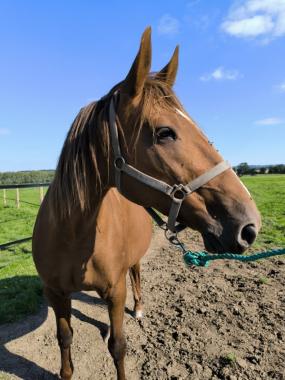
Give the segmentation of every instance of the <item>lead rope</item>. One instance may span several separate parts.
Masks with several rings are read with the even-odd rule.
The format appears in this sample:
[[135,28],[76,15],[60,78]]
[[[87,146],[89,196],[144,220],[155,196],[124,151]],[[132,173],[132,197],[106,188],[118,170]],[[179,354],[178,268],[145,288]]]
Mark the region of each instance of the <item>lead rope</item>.
[[263,252],[256,253],[251,255],[241,255],[229,253],[219,254],[210,254],[204,251],[198,252],[193,252],[189,250],[187,251],[183,251],[183,258],[186,266],[201,266],[206,267],[209,265],[210,261],[217,260],[225,259],[242,261],[243,262],[247,262],[254,261],[271,257],[285,254],[285,248],[281,249],[277,249]]
[[204,251],[200,251],[196,252],[186,249],[184,244],[180,240],[177,235],[177,233],[173,233],[167,229],[165,229],[165,236],[168,241],[182,251],[184,263],[187,265],[185,266],[192,268],[196,266],[203,267],[208,267],[211,261],[218,260],[236,260],[244,262],[249,262],[281,255],[285,254],[285,249],[276,249],[257,253],[249,255],[243,255],[230,253],[216,254],[210,254]]

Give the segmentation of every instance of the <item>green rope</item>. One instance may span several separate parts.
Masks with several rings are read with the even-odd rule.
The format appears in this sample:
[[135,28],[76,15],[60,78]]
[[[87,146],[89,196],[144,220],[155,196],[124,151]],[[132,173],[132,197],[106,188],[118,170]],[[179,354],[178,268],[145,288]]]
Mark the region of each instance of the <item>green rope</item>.
[[237,260],[245,262],[255,261],[261,259],[281,255],[285,254],[285,249],[270,250],[272,251],[260,252],[255,254],[249,255],[241,255],[229,253],[219,254],[209,254],[203,251],[201,252],[196,252],[188,251],[184,250],[184,256],[183,254],[184,261],[187,266],[202,266],[207,267],[210,261],[215,260],[224,259]]

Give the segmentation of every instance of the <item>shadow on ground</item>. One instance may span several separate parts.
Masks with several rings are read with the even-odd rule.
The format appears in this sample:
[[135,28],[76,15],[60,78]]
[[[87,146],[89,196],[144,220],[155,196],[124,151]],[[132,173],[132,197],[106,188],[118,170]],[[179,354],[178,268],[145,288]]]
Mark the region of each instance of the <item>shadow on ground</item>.
[[[6,345],[11,342],[28,334],[37,329],[47,320],[48,312],[48,307],[47,303],[42,297],[42,292],[40,292],[41,301],[38,311],[38,304],[36,308],[31,307],[30,312],[37,312],[13,323],[0,324],[0,375],[3,371],[7,376],[14,375],[24,380],[41,379],[46,380],[59,379],[58,375],[51,372],[22,356],[11,352],[7,349]],[[15,292],[15,286],[22,286],[22,294],[28,293],[29,297],[25,300],[29,300],[32,296],[35,298],[34,292],[38,292],[38,288],[39,280],[37,276],[17,276],[0,281],[0,294],[2,311],[6,307],[6,319],[9,319],[7,315],[18,311],[20,315],[24,315],[28,311],[21,308],[20,297],[11,297]],[[85,315],[80,310],[73,308],[72,315],[83,322],[95,326],[99,331],[103,339],[109,330],[107,324]],[[102,308],[107,308],[106,304],[98,297],[94,297],[84,293],[77,293],[71,298],[82,302],[96,305]],[[15,319],[12,315],[10,319]],[[54,337],[55,335],[55,325],[54,327]],[[2,302],[5,298],[5,304]]]

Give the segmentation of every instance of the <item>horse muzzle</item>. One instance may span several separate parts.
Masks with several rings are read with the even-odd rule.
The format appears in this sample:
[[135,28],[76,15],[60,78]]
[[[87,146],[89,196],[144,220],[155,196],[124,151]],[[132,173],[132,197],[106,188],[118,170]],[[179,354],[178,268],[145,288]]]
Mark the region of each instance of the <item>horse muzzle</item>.
[[203,239],[206,250],[213,253],[222,253],[229,252],[239,254],[243,253],[252,245],[256,238],[258,233],[259,228],[257,224],[251,222],[243,225],[239,228],[235,234],[233,234],[228,231],[223,231],[221,235],[216,235],[215,233],[209,232],[202,234]]

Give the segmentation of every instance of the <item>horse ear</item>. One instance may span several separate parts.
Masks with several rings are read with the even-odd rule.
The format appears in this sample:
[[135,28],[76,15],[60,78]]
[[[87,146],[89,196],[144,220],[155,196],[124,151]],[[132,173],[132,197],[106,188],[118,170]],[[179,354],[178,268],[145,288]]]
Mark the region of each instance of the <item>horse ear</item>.
[[151,27],[145,28],[145,30],[141,38],[140,48],[129,72],[123,83],[122,92],[128,93],[131,97],[135,97],[141,93],[146,79],[150,70],[151,64]]
[[171,58],[168,64],[159,72],[155,75],[155,78],[165,82],[171,87],[174,85],[176,77],[178,66],[178,64],[179,46],[177,45]]

